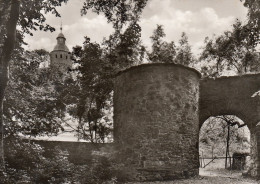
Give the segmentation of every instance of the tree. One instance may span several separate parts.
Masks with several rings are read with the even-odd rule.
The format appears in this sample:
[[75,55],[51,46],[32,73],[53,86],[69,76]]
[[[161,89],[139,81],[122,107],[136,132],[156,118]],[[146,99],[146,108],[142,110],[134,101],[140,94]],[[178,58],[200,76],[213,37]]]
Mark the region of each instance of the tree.
[[[0,19],[3,24],[0,25],[0,55],[1,53],[0,62],[0,141],[1,139],[0,146],[0,164],[1,170],[4,166],[4,148],[3,143],[4,145],[3,132],[3,102],[5,89],[7,85],[8,77],[8,68],[9,62],[11,58],[11,55],[13,51],[15,40],[15,35],[16,25],[18,21],[19,13],[19,1],[18,1],[13,0],[8,3],[7,1],[1,1],[1,10],[0,12],[2,12]],[[8,14],[12,15],[8,20]],[[6,11],[6,10],[10,9],[10,12]]]
[[50,68],[40,68],[39,66],[46,61],[41,59],[47,57],[48,52],[41,50],[40,55],[38,50],[30,52],[26,50],[18,62],[15,60],[10,63],[10,79],[6,90],[7,92],[5,96],[4,105],[5,137],[9,136],[24,135],[32,136],[41,135],[49,135],[56,134],[61,130],[63,130],[63,118],[65,115],[67,103],[70,99],[70,94],[68,90],[71,89],[72,81],[70,74],[63,74],[58,71],[54,71]]
[[[31,30],[35,30],[39,29],[41,30],[48,31],[46,30],[54,31],[54,28],[47,24],[45,24],[45,17],[43,13],[47,13],[50,12],[55,15],[59,17],[59,13],[56,11],[55,7],[60,6],[62,2],[67,2],[67,0],[59,0],[41,1],[37,0],[33,1],[7,0],[1,0],[0,3],[0,45],[0,52],[1,56],[0,61],[0,105],[0,133],[2,138],[3,134],[3,121],[2,116],[3,112],[2,103],[3,105],[4,92],[7,84],[8,78],[8,67],[11,57],[12,53],[14,49],[16,34],[16,26],[19,25],[22,31],[18,32],[20,36],[22,42],[24,33],[32,35]],[[103,12],[107,18],[109,22],[113,22],[114,26],[117,30],[121,30],[122,26],[127,22],[139,19],[140,14],[145,5],[147,1],[142,1],[138,0],[132,1],[123,1],[119,0],[115,1],[110,1],[100,0],[98,1],[86,0],[82,9],[82,14],[86,14],[89,9],[93,9],[97,13]],[[3,157],[3,140],[1,138],[0,156]]]
[[[240,119],[235,116],[227,115],[223,115],[221,116],[211,117],[206,121],[201,128],[200,133],[200,147],[201,151],[203,150],[203,154],[207,156],[212,155],[212,158],[214,158],[214,155],[222,156],[223,155],[230,156],[230,152],[248,152],[250,148],[249,141],[247,137],[245,126],[246,126]],[[249,134],[249,129],[248,132]]]
[[0,131],[1,143],[0,147],[1,167],[3,166],[4,155],[3,142],[3,105],[4,95],[8,80],[8,68],[12,55],[15,45],[16,37],[16,28],[18,24],[21,28],[23,32],[19,32],[21,38],[23,38],[23,34],[26,33],[32,34],[30,30],[35,30],[38,28],[45,31],[49,30],[53,31],[55,29],[48,25],[49,24],[44,24],[45,20],[45,15],[41,12],[51,12],[57,16],[59,15],[55,8],[56,6],[60,6],[62,2],[65,2],[66,0],[35,1],[5,0],[1,0],[0,3],[0,50],[0,104]]
[[161,40],[167,35],[164,33],[163,26],[161,25],[157,25],[157,27],[154,31],[152,36],[150,37],[152,41],[152,51],[147,53],[149,60],[153,63],[174,63],[174,61],[176,53],[176,48],[174,42],[166,43],[168,42]]
[[175,61],[175,63],[181,64],[185,66],[190,66],[188,65],[194,64],[195,60],[193,54],[192,56],[191,47],[189,44],[187,34],[183,32],[179,41],[179,46],[177,47],[177,51]]
[[259,71],[259,55],[256,51],[255,46],[251,41],[247,31],[240,21],[237,21],[233,26],[233,30],[224,32],[224,34],[214,39],[215,40],[206,38],[205,41],[205,46],[203,51],[199,59],[207,63],[214,61],[213,67],[208,75],[212,75],[219,76],[224,72],[230,70],[234,71],[238,74],[242,74],[254,71]]
[[119,35],[119,41],[117,45],[115,46],[114,51],[116,52],[118,64],[122,70],[122,67],[128,67],[135,64],[139,64],[142,62],[144,55],[144,51],[145,49],[141,42],[141,28],[138,23],[134,22],[135,23],[130,23],[130,24],[123,33]]
[[129,22],[135,22],[139,20],[142,11],[144,7],[145,7],[148,0],[130,0],[132,1],[126,0],[96,0],[86,0],[81,11],[82,15],[87,14],[87,12],[91,9],[96,13],[98,14],[103,13],[106,17],[108,21],[113,23],[115,29],[117,30],[121,30],[124,24],[128,23]]
[[227,168],[227,164],[228,156],[230,159],[230,141],[231,135],[230,128],[236,125],[237,125],[239,129],[240,128],[246,126],[246,124],[238,122],[236,117],[232,116],[228,116],[224,115],[222,116],[218,116],[215,118],[220,119],[225,123],[227,128],[226,145],[226,151],[225,166],[226,170]]
[[90,38],[86,37],[83,48],[78,46],[73,48],[73,53],[74,59],[78,66],[76,70],[77,72],[77,85],[78,92],[75,93],[75,97],[77,101],[75,105],[77,108],[76,112],[71,113],[78,118],[79,126],[77,131],[81,138],[94,142],[104,142],[104,138],[110,134],[112,126],[111,116],[107,115],[108,110],[110,112],[112,107],[113,81],[113,76],[119,71],[142,62],[145,50],[141,42],[141,27],[135,22],[131,22],[126,29],[122,33],[115,31],[109,38],[104,40],[102,45],[90,41]]
[[152,41],[152,51],[147,53],[149,60],[153,63],[173,63],[180,64],[186,66],[188,66],[195,63],[195,61],[194,56],[193,56],[191,51],[191,47],[189,44],[187,35],[183,32],[179,41],[179,45],[175,47],[175,43],[173,41],[168,43],[169,42],[163,41],[163,39],[166,35],[163,29],[163,25],[157,25],[157,27],[154,31],[152,36],[150,37]]
[[239,74],[255,71],[259,71],[259,54],[256,53],[256,48],[259,44],[260,22],[260,2],[257,0],[240,0],[248,10],[248,18],[247,22],[243,24],[237,20],[233,25],[232,31],[227,31],[222,35],[214,39],[210,39],[206,38],[206,45],[200,59],[204,62],[209,63],[211,59],[215,61],[215,65],[208,67],[204,66],[201,71],[206,74],[214,77],[222,75],[224,70],[232,70]]
[[112,65],[110,66],[114,69],[114,73],[118,72],[118,71],[129,67],[138,64],[142,63],[144,56],[145,51],[145,47],[142,45],[141,38],[141,28],[138,23],[134,22],[130,23],[123,33],[116,31],[111,35],[110,35],[108,39],[104,39],[102,46],[103,46],[103,50],[104,60],[108,60],[106,61]]
[[226,125],[223,121],[220,121],[216,118],[211,117],[207,120],[206,120],[200,130],[199,143],[200,141],[200,151],[203,151],[203,155],[207,157],[211,156],[212,158],[213,159],[215,155],[219,155],[223,154],[222,152],[223,142],[224,142],[223,138],[226,137],[225,131]]
[[107,105],[107,101],[110,97],[112,89],[111,66],[112,65],[103,59],[103,53],[100,45],[96,43],[92,43],[88,37],[85,37],[84,48],[80,47],[73,47],[73,55],[76,60],[78,66],[76,70],[78,73],[77,77],[78,85],[78,90],[74,95],[77,100],[75,106],[76,104],[76,111],[73,115],[77,117],[79,122],[78,132],[80,137],[78,137],[93,142],[104,142],[105,134],[110,134],[110,129],[105,119],[103,119],[104,115],[104,110]]
[[252,45],[256,45],[255,46],[260,43],[259,34],[260,36],[260,2],[257,0],[241,0],[239,1],[243,2],[244,6],[248,8],[248,21],[246,25],[244,26],[248,33],[248,36]]

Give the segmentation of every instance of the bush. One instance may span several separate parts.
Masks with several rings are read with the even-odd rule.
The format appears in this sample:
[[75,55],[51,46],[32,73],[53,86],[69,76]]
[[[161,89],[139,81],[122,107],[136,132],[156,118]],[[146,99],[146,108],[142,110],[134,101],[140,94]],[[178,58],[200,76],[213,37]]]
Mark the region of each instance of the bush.
[[73,174],[74,165],[68,161],[67,154],[66,152],[62,151],[58,148],[54,149],[55,157],[51,158],[45,158],[43,155],[44,149],[37,144],[28,142],[28,140],[22,140],[18,138],[11,138],[5,140],[5,165],[6,171],[1,173],[4,179],[2,179],[1,183],[34,183],[41,184],[52,183],[54,184],[59,183],[63,183],[69,181]]
[[78,181],[80,183],[97,184],[101,184],[105,183],[109,181],[114,181],[114,183],[116,182],[114,178],[113,177],[111,167],[111,163],[108,158],[102,156],[102,157],[97,158],[92,165],[88,165],[78,166],[76,170],[78,171],[75,177],[74,176],[74,181]]
[[40,146],[27,140],[22,140],[18,138],[5,139],[5,146],[6,172],[0,172],[0,183],[9,184],[17,183],[17,184],[21,183],[54,184],[66,183],[67,184],[85,184],[83,183],[92,184],[114,184],[128,181],[133,172],[122,164],[115,153],[110,151],[105,150],[103,155],[95,155],[92,163],[88,163],[88,165],[75,165],[69,162],[68,157],[68,153],[56,147],[52,153],[52,158],[46,158],[44,155],[44,149]]

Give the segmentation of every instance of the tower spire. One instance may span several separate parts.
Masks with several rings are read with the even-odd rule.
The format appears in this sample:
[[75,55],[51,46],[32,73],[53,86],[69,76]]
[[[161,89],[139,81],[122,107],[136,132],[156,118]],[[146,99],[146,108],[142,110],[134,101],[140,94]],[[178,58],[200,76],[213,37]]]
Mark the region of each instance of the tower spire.
[[62,19],[61,21],[60,30],[62,34]]

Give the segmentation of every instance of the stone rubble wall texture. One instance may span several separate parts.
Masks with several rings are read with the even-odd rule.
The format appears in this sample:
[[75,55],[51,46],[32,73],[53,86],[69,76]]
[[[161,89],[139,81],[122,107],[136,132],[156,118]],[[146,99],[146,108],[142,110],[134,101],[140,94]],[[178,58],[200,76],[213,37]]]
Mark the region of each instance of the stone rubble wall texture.
[[258,165],[259,167],[258,160],[259,160],[258,157],[258,152],[259,146],[256,144],[258,144],[257,137],[257,132],[258,131],[254,130],[250,132],[250,142],[251,146],[250,153],[250,164],[248,169],[250,169],[246,172],[249,172],[246,174],[254,177],[258,177],[257,176],[259,172],[258,171]]
[[254,160],[253,164],[254,163],[253,167],[252,167],[255,172],[254,174],[250,173],[252,177],[253,176],[259,179],[260,179],[260,126],[256,126],[255,132],[257,133],[254,134],[256,138],[255,144],[256,144],[254,148],[256,150],[252,153],[252,151],[250,152],[254,155],[253,162]]
[[194,70],[180,65],[170,64],[147,64],[131,68],[119,74],[115,79],[114,98],[114,139],[115,143],[119,148],[120,158],[128,168],[134,170],[134,180],[144,181],[161,180],[170,180],[180,178],[184,178],[198,175],[199,169],[199,156],[198,152],[199,130],[199,116],[198,112],[199,92],[199,84],[200,74]]
[[255,93],[260,90],[260,74],[250,74],[248,75],[237,76],[229,77],[223,77],[215,79],[207,79],[201,80],[200,85],[200,103],[199,107],[200,111],[200,128],[205,120],[211,116],[224,115],[234,115],[241,119],[248,127],[250,131],[251,137],[251,156],[252,164],[249,175],[256,177],[260,177],[260,131],[258,126],[256,126],[260,121],[260,96],[254,96]]
[[209,79],[201,80],[200,87],[200,127],[205,120],[211,116],[222,115],[235,115],[245,122],[249,129],[254,129],[256,125],[260,120],[260,105],[259,96],[252,97],[254,93],[260,90],[260,74],[253,75],[248,75],[229,77],[223,77],[215,79]]
[[199,129],[202,125],[210,116],[223,115],[235,115],[244,121],[247,125],[251,134],[251,154],[252,164],[248,174],[260,178],[260,126],[256,126],[260,121],[260,96],[251,97],[253,94],[260,89],[260,74],[229,77],[225,77],[214,79],[204,79],[200,80],[200,75],[194,70],[179,65],[169,64],[151,64],[134,67],[122,72],[115,78],[114,99],[114,131],[115,143],[111,144],[98,144],[67,142],[62,142],[38,141],[39,144],[45,147],[47,155],[51,156],[51,151],[56,146],[69,152],[69,160],[76,164],[86,164],[91,163],[94,158],[110,149],[117,149],[119,153],[118,160],[126,166],[132,179],[145,181],[154,180],[170,180],[198,175],[199,167],[199,152],[198,148],[199,134]]
[[102,156],[108,152],[112,149],[113,151],[114,144],[112,143],[105,143],[107,144],[99,143],[78,142],[54,141],[51,141],[35,140],[31,142],[38,144],[42,147],[44,148],[44,155],[48,158],[53,158],[53,153],[56,147],[57,148],[63,150],[61,151],[66,151],[68,154],[68,160],[72,163],[78,165],[83,165],[85,164],[90,165],[93,161],[94,160],[100,156]]

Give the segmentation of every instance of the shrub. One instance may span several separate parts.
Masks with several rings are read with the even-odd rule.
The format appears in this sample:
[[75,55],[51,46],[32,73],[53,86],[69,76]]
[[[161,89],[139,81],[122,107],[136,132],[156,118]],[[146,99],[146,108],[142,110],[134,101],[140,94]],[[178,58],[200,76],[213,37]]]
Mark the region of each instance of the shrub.
[[44,149],[35,143],[31,143],[27,140],[23,140],[18,138],[11,138],[5,140],[5,151],[6,171],[1,173],[4,179],[2,179],[1,183],[35,183],[39,184],[54,183],[63,183],[69,181],[72,175],[74,169],[74,165],[68,161],[67,153],[63,151],[62,152],[59,148],[55,148],[54,152],[55,157],[51,158],[45,158],[43,155]]

